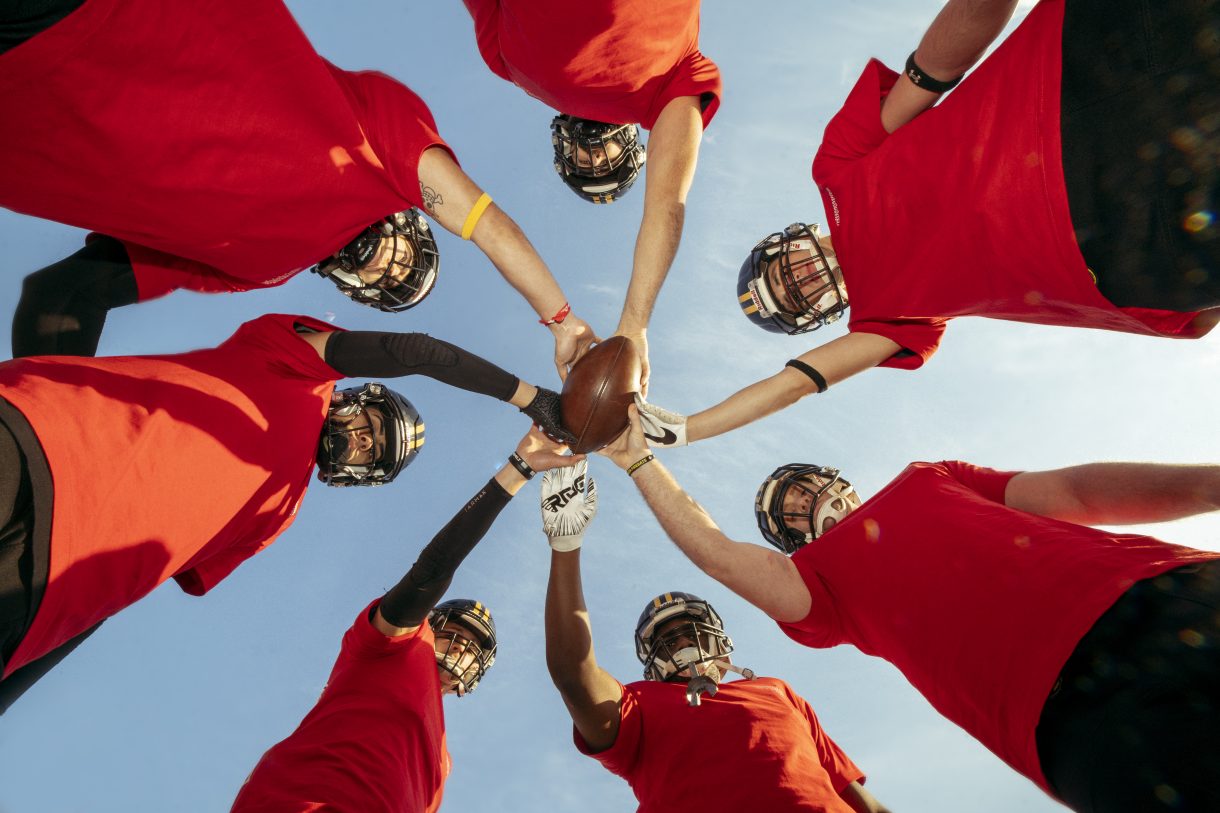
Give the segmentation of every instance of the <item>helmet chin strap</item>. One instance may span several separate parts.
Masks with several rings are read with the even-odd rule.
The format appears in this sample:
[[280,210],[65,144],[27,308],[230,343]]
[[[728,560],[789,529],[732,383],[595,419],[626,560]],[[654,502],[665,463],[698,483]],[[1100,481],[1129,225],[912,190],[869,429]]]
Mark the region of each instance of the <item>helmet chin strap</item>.
[[688,668],[697,672],[687,683],[686,698],[689,705],[693,707],[701,706],[701,696],[705,694],[713,698],[718,692],[718,685],[723,678],[722,671],[740,674],[744,679],[751,680],[755,678],[755,673],[748,668],[738,667],[726,660],[718,660],[697,664]]

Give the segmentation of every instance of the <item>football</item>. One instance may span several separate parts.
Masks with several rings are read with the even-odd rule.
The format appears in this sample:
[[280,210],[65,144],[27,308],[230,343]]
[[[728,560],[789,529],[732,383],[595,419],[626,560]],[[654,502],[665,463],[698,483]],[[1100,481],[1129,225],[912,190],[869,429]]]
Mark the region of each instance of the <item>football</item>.
[[562,389],[560,407],[563,426],[577,438],[569,446],[575,453],[588,453],[602,448],[616,438],[628,425],[628,407],[634,403],[634,393],[639,390],[641,370],[640,360],[632,340],[617,335],[598,344],[572,367]]

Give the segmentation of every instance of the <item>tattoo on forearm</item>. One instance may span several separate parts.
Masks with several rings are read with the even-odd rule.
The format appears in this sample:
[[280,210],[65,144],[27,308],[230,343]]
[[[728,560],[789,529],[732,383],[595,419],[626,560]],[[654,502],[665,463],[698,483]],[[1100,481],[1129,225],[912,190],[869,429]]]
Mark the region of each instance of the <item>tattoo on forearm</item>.
[[435,214],[436,208],[443,204],[443,198],[439,192],[421,182],[420,185],[421,193],[426,209],[431,213]]

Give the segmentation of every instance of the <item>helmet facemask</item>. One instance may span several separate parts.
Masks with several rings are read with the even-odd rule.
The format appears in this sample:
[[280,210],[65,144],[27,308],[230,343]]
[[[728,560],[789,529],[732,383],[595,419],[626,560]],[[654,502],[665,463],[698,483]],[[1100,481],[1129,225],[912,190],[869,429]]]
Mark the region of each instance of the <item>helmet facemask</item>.
[[[846,518],[862,501],[849,482],[841,478],[838,469],[802,464],[790,464],[779,468],[762,483],[756,496],[755,511],[760,530],[767,541],[787,554],[792,554]],[[806,529],[794,527],[799,521]]]
[[849,304],[841,270],[833,257],[827,255],[820,242],[820,226],[794,223],[784,230],[767,236],[754,247],[741,269],[738,286],[739,303],[749,318],[766,329],[791,335],[810,331],[839,320]]
[[333,256],[315,266],[314,272],[331,280],[341,292],[356,302],[389,312],[403,311],[415,306],[432,291],[439,269],[439,253],[427,222],[417,210],[411,209],[395,214],[367,228]]
[[437,667],[452,677],[453,693],[461,697],[473,691],[494,663],[497,646],[494,622],[489,612],[480,602],[464,599],[443,602],[430,612],[428,621],[434,633]]
[[637,656],[644,665],[644,679],[665,682],[683,682],[702,674],[719,683],[728,665],[728,656],[733,650],[732,641],[724,631],[722,621],[711,605],[699,598],[681,593],[669,593],[652,600],[642,616],[635,632]]
[[[414,459],[424,442],[424,424],[415,408],[402,396],[378,383],[370,383],[360,387],[334,391],[317,450],[318,479],[332,486],[365,486],[380,485],[390,482]],[[352,454],[352,448],[359,445],[358,434],[366,431],[374,437],[368,455]],[[367,422],[357,419],[365,414]]]
[[627,192],[635,182],[646,161],[645,147],[639,140],[639,127],[634,124],[615,125],[564,115],[553,118],[551,127],[555,169],[566,185],[581,197],[595,203],[611,203]]

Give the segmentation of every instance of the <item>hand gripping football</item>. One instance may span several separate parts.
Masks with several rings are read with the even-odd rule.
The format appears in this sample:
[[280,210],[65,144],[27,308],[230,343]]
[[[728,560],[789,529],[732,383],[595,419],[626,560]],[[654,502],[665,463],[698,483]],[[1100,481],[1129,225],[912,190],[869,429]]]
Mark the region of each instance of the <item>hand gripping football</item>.
[[601,449],[616,438],[628,425],[628,407],[634,403],[634,394],[640,387],[641,363],[634,345],[628,337],[616,336],[598,344],[573,366],[564,384],[561,395],[560,408],[563,426],[577,438],[569,446],[575,453],[587,453]]

